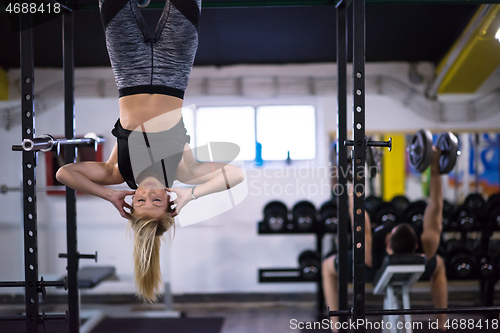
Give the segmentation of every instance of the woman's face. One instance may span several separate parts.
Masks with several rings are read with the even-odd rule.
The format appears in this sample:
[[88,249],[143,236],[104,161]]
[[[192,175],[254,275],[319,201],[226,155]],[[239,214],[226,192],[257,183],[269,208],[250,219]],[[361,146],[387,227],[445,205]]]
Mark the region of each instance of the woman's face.
[[166,211],[170,201],[170,198],[166,191],[165,186],[154,177],[146,177],[139,185],[133,197],[133,202],[134,212],[140,215],[145,214],[154,218],[161,216]]

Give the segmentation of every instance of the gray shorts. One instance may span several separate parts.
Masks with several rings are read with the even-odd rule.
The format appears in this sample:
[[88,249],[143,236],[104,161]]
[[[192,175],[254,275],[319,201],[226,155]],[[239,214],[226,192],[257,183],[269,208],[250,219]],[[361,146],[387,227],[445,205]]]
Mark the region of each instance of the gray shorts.
[[154,38],[149,39],[147,28],[138,6],[135,0],[100,0],[101,17],[105,32],[107,49],[119,91],[120,97],[142,93],[163,94],[183,98],[193,64],[198,45],[198,25],[201,7],[201,0],[167,0],[157,26]]

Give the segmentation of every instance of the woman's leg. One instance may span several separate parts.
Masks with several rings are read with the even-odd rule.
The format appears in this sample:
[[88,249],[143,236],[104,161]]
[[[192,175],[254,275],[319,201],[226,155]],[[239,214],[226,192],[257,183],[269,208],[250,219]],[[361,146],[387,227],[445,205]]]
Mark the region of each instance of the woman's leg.
[[125,88],[151,84],[152,62],[152,43],[148,42],[148,36],[147,27],[142,16],[135,0],[100,0],[101,19],[104,27],[107,48],[110,60],[115,76],[116,82],[121,94],[121,90]]
[[200,16],[201,4],[201,0],[167,0],[166,4],[157,26],[153,48],[153,72],[151,80],[153,85],[165,86],[182,91],[186,89],[198,46],[198,24]]
[[[322,275],[323,289],[326,304],[331,311],[338,311],[338,276],[336,268],[334,262],[335,262],[336,254],[327,258],[323,262],[321,271]],[[335,327],[335,325],[338,321],[338,317],[330,317],[332,327]],[[335,328],[332,332],[336,332]]]

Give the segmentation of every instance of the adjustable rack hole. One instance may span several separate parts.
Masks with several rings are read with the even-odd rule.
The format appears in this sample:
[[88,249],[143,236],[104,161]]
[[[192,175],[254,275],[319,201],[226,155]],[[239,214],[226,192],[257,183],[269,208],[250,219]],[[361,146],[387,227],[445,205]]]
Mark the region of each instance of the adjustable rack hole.
[[362,78],[362,73],[361,72],[357,72],[356,75],[357,78]]
[[26,129],[26,133],[29,134],[31,134],[31,129],[27,128],[29,129]]
[[29,265],[29,268],[32,272],[34,270],[34,266],[33,265]]
[[362,110],[363,109],[359,106],[357,106],[356,109],[357,112],[361,112]]
[[358,232],[360,232],[364,229],[360,226],[357,226],[356,231]]
[[34,299],[30,299],[30,304],[34,304],[35,302],[35,300]]
[[32,164],[31,163],[27,163],[26,166],[29,170],[30,169],[32,168]]
[[362,90],[361,89],[357,89],[356,92],[356,93],[359,97],[362,93]]
[[27,196],[27,201],[31,203],[33,200],[33,199],[30,195],[28,198]]
[[28,250],[30,253],[34,253],[34,249],[30,247]]
[[359,131],[362,127],[362,126],[359,122],[356,126],[356,127]]
[[363,298],[364,297],[360,294],[357,294],[356,297],[357,300],[362,300]]
[[32,185],[32,181],[31,180],[27,180],[27,185],[31,185],[30,186]]
[[25,115],[27,118],[31,117],[31,112],[27,111],[25,114]]
[[361,249],[362,248],[362,244],[361,243],[357,243],[356,246],[357,249]]
[[31,81],[29,77],[26,77],[25,79],[25,83],[30,83]]
[[25,99],[28,100],[32,99],[31,98],[31,97],[28,93],[26,96],[25,94]]
[[357,209],[356,214],[360,215],[362,211],[360,210],[362,209]]
[[29,214],[27,215],[28,219],[31,219],[29,220],[33,219],[33,215],[32,214]]
[[28,235],[31,237],[33,237],[34,234],[33,231],[28,231]]

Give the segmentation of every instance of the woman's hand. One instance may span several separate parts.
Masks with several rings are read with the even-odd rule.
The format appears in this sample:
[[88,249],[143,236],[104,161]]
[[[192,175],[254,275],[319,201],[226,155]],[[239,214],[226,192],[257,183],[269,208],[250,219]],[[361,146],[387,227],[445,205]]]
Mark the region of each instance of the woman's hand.
[[124,208],[132,209],[131,205],[126,202],[125,201],[125,197],[130,195],[134,195],[136,191],[125,190],[115,191],[113,190],[110,197],[108,201],[112,203],[114,207],[118,210],[121,216],[126,219],[130,219],[130,215],[126,210],[125,212]]
[[167,188],[167,191],[175,193],[178,197],[173,201],[176,206],[174,210],[174,216],[178,215],[183,207],[190,201],[192,200],[191,193],[191,189],[179,188]]

